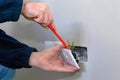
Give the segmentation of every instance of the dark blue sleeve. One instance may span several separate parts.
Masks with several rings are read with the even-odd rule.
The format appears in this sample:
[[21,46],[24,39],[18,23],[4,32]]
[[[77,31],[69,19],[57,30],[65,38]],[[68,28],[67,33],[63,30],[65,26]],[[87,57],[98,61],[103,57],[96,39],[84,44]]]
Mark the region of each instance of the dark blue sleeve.
[[22,6],[23,2],[23,0],[0,0],[0,23],[8,21],[17,21],[18,20],[21,13]]
[[16,69],[19,68],[24,68],[22,67],[27,68],[31,67],[29,65],[29,59],[32,52],[37,51],[36,49],[28,46],[20,42],[6,34],[4,31],[0,30],[0,64],[8,67]]

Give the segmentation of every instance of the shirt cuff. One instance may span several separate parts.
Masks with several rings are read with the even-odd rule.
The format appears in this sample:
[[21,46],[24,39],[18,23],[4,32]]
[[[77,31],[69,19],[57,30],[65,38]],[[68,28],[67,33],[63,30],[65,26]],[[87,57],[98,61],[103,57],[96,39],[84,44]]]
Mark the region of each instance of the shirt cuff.
[[[26,53],[21,56],[23,56],[20,61],[22,61],[20,65],[21,65],[25,68],[30,68],[31,66],[29,64],[29,60],[32,53],[33,52],[37,52],[37,50],[36,49],[31,47],[27,47],[26,49],[25,47],[25,52],[23,49],[23,53]],[[24,64],[23,65],[23,63],[24,63]]]

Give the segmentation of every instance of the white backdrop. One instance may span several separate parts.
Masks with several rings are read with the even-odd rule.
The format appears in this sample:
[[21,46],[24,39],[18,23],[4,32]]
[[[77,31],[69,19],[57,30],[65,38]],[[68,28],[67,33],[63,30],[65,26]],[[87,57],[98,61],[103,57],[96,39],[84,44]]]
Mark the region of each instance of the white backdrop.
[[[120,1],[118,0],[35,0],[33,1],[42,2],[47,2],[49,5],[54,17],[58,32],[59,32],[62,37],[66,40],[75,41],[76,45],[80,45],[85,46],[88,48],[88,62],[86,63],[80,63],[81,69],[81,70],[75,73],[62,73],[48,72],[33,68],[31,69],[24,69],[18,70],[16,75],[15,80],[119,80],[120,78],[119,73],[120,75],[119,67],[120,69],[120,62],[119,64],[120,56],[120,30],[119,32],[120,26]],[[26,43],[39,49],[39,50],[43,49],[44,44],[42,43],[46,40],[56,40],[56,39],[49,30],[45,30],[39,27],[39,25],[33,22],[30,22],[26,20],[21,17],[20,21],[16,23],[11,23],[1,24],[3,29],[11,35],[19,40],[20,40]]]

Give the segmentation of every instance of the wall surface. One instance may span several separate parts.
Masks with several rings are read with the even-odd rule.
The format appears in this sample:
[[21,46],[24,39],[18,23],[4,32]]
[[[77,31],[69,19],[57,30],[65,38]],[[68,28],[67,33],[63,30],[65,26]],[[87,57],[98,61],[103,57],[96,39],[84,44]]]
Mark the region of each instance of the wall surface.
[[[33,1],[42,2],[47,2],[49,5],[52,11],[54,17],[58,32],[65,40],[75,41],[76,45],[80,45],[85,46],[88,48],[88,62],[84,63],[80,63],[81,69],[80,71],[73,73],[64,73],[48,72],[33,68],[31,69],[22,69],[17,71],[15,78],[15,80],[120,80],[120,75],[119,77],[120,71],[119,72],[120,64],[118,61],[120,61],[120,30],[119,32],[120,26],[120,0],[35,0]],[[3,26],[2,29],[6,30],[7,33],[21,41],[25,42],[25,43],[35,47],[40,50],[44,49],[44,41],[51,40],[56,40],[56,39],[52,33],[48,30],[42,29],[44,28],[39,27],[39,25],[33,22],[30,22],[21,17],[20,21],[16,23],[12,23],[0,24]]]

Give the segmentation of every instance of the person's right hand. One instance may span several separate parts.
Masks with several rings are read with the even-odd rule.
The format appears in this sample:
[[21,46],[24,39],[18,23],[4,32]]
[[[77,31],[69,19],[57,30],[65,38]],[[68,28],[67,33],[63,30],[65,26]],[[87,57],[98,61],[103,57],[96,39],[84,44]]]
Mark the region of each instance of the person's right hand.
[[49,23],[50,24],[54,26],[55,29],[55,27],[53,17],[49,8],[47,4],[43,3],[31,2],[24,2],[23,5],[22,11],[21,12],[24,17],[28,19],[36,22],[39,23],[42,27],[47,28],[48,28]]

